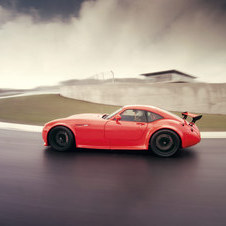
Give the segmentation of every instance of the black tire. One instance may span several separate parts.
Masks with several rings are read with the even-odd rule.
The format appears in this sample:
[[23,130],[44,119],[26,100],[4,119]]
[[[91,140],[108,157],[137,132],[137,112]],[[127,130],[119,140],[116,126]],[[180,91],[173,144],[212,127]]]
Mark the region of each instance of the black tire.
[[57,126],[50,130],[48,137],[49,145],[54,149],[58,151],[68,151],[73,148],[75,147],[75,141],[74,136],[70,129],[67,128],[63,126]]
[[178,135],[173,131],[166,129],[162,130],[157,131],[152,137],[151,137],[149,145],[150,149],[158,156],[163,157],[170,157],[174,155],[179,152],[180,148],[180,139]]

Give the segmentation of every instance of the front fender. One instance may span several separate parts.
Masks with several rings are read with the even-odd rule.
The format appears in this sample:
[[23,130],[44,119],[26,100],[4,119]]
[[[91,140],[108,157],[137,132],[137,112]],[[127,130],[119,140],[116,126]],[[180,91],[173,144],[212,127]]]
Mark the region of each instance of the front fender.
[[44,142],[44,145],[47,146],[49,145],[48,139],[48,135],[50,131],[54,128],[58,126],[63,126],[71,130],[74,136],[74,139],[76,139],[76,134],[75,129],[70,123],[60,122],[55,122],[53,125],[52,123],[48,125],[48,124],[44,126],[42,133],[43,138]]

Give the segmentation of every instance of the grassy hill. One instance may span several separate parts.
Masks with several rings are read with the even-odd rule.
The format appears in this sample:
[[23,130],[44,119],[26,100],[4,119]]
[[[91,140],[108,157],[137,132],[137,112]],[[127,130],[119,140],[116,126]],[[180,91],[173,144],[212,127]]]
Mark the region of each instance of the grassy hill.
[[47,94],[45,95],[37,95],[20,97],[16,97],[4,99],[0,99],[0,121],[23,123],[31,124],[42,125],[48,121],[52,120],[57,118],[66,117],[70,115],[81,113],[110,113],[119,108],[115,106],[97,104],[92,103],[71,99],[62,97],[56,94]]
[[[70,115],[81,113],[110,113],[114,111],[121,106],[114,106],[101,104],[97,104],[84,101],[77,100],[66,98],[56,94],[46,94],[44,95],[38,95],[0,99],[0,121],[22,123],[38,125],[42,125],[48,121],[52,120],[57,118],[66,117]],[[226,115],[222,115],[218,114],[214,115],[210,114],[203,114],[203,118],[199,121],[197,123],[201,131],[226,131]],[[181,113],[176,113],[179,115]]]

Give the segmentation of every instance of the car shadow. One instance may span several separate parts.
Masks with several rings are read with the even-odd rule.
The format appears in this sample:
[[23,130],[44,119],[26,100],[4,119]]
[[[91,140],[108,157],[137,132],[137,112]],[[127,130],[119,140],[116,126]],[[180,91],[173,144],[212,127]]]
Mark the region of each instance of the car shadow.
[[155,159],[160,160],[160,159],[165,161],[171,159],[182,159],[195,158],[197,153],[195,148],[191,147],[191,148],[182,149],[178,154],[169,158],[166,158],[157,156],[150,151],[146,150],[119,150],[99,149],[90,149],[80,148],[73,150],[62,152],[57,151],[50,147],[46,147],[44,150],[44,153],[46,157],[58,157],[58,156],[62,158],[71,158],[81,156],[113,156],[126,157],[124,156],[131,157],[142,158]]

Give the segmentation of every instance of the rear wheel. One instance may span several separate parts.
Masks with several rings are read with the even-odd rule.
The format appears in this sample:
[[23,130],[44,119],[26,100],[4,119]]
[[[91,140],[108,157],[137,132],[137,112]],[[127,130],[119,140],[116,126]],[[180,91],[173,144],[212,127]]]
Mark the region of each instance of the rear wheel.
[[67,128],[63,126],[58,126],[51,129],[51,131],[49,133],[48,138],[50,146],[54,149],[58,151],[67,151],[71,149],[72,149],[75,144],[75,142],[73,134],[70,129]]
[[178,135],[173,131],[165,129],[166,130],[160,130],[155,133],[152,137],[150,141],[149,145],[152,151],[157,155],[161,157],[170,157],[174,155],[179,152],[180,144],[180,139]]

